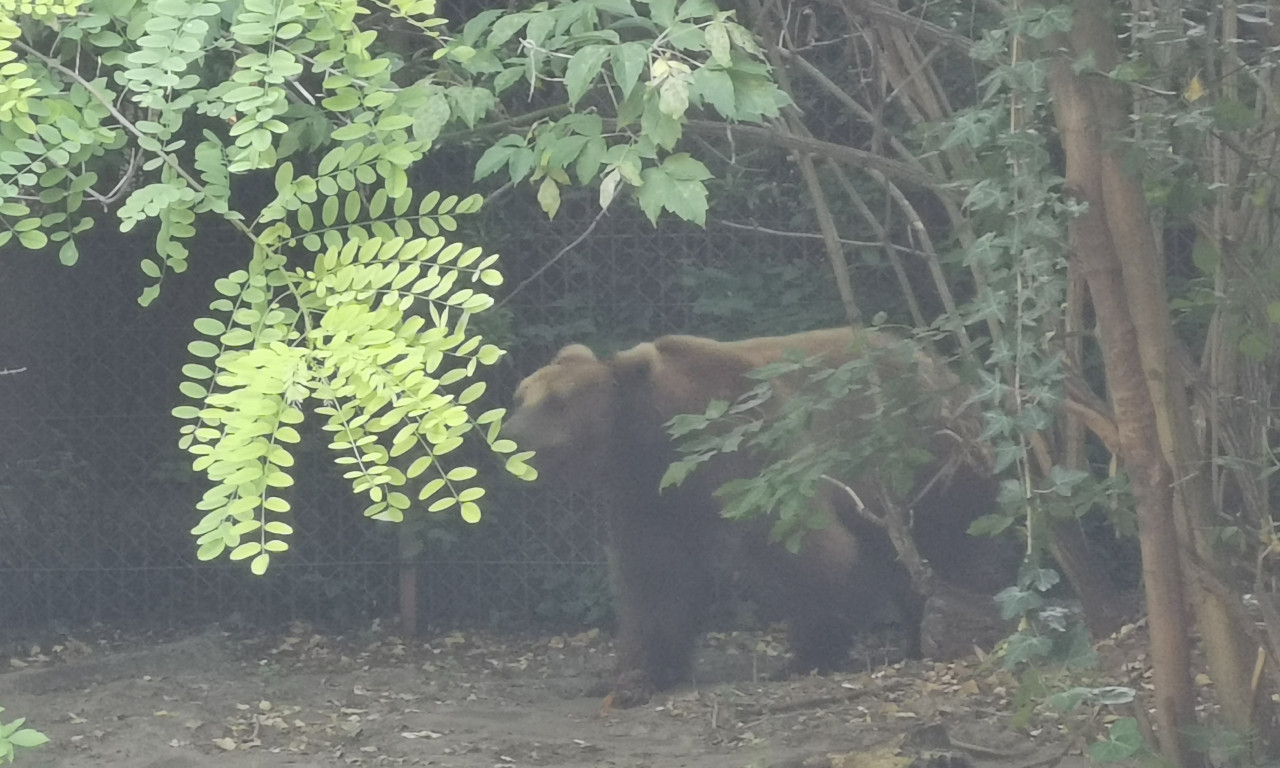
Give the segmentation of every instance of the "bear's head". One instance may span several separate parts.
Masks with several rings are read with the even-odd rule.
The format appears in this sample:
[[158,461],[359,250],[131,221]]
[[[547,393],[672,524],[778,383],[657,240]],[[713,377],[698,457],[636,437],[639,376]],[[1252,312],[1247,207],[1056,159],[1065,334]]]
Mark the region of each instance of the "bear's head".
[[559,481],[590,480],[605,468],[612,436],[617,392],[616,374],[609,364],[601,361],[586,346],[575,344],[563,348],[550,363],[526,377],[516,389],[512,411],[505,420],[501,435],[515,441],[521,450],[532,450],[537,453],[530,462],[541,473]]

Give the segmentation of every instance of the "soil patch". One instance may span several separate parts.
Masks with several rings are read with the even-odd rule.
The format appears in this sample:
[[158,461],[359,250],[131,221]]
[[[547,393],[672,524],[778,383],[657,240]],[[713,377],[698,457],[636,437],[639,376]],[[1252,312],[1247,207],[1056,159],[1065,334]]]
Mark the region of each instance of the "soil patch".
[[178,637],[72,639],[6,648],[10,670],[0,675],[0,718],[24,717],[53,743],[23,754],[19,764],[68,768],[236,768],[290,766],[450,766],[456,768],[559,766],[762,768],[843,766],[849,753],[860,753],[869,768],[941,765],[1001,766],[1070,765],[1056,728],[1009,728],[1011,680],[977,660],[947,664],[889,662],[890,651],[864,651],[865,673],[771,681],[784,662],[780,634],[755,632],[709,634],[700,647],[697,682],[634,710],[601,711],[601,698],[586,695],[612,663],[612,644],[596,631],[570,636],[515,637],[459,632],[411,643],[375,631],[362,636],[329,636],[297,624],[280,633],[250,634],[213,629]]

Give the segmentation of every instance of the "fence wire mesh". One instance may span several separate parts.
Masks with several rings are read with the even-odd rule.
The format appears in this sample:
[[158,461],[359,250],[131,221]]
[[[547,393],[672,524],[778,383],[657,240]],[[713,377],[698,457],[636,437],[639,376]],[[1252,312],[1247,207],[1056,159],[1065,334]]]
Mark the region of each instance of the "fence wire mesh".
[[[489,623],[509,626],[598,620],[608,614],[600,519],[590,499],[508,481],[493,467],[485,519],[478,526],[424,513],[405,531],[361,518],[360,507],[332,466],[323,438],[305,441],[293,491],[295,539],[264,578],[251,577],[243,563],[197,563],[191,534],[202,486],[176,445],[177,423],[168,412],[182,400],[177,389],[194,318],[208,305],[213,279],[238,267],[244,257],[231,233],[205,230],[193,247],[191,272],[167,279],[159,301],[147,310],[137,307],[139,242],[108,233],[105,224],[83,262],[68,270],[49,257],[0,259],[0,369],[26,369],[0,379],[0,627],[12,630],[69,628],[97,621],[117,625],[176,624],[241,617],[252,622],[300,618],[341,628],[361,626],[396,612],[398,562],[406,539],[416,540],[421,618],[435,625]],[[585,342],[605,353],[668,332],[751,335],[740,319],[745,313],[773,330],[813,322],[815,311],[804,292],[763,305],[722,286],[742,264],[776,258],[821,270],[821,246],[817,241],[764,239],[751,231],[665,223],[655,229],[636,211],[615,210],[573,249],[555,258],[587,228],[595,214],[586,194],[569,198],[554,223],[526,204],[502,202],[467,237],[503,253],[508,290],[518,289],[494,327],[512,352],[491,381],[490,402],[504,404],[518,378],[544,362],[564,342]],[[786,287],[780,284],[758,286],[767,296]],[[837,304],[816,310],[838,320]]]

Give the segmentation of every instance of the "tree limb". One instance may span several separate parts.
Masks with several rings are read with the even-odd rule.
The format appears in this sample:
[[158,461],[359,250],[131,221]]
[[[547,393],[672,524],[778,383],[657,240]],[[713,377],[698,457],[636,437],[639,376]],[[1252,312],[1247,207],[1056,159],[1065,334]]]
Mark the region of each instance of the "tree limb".
[[688,131],[704,135],[727,135],[736,140],[750,141],[790,150],[807,152],[847,165],[880,172],[897,180],[941,192],[942,180],[928,173],[900,161],[871,153],[863,150],[814,138],[785,133],[776,129],[759,126],[738,125],[706,120],[691,120],[684,126]]
[[958,52],[968,56],[973,46],[972,40],[913,15],[876,0],[844,0],[850,10],[866,17],[871,21],[902,30],[920,40],[936,44]]

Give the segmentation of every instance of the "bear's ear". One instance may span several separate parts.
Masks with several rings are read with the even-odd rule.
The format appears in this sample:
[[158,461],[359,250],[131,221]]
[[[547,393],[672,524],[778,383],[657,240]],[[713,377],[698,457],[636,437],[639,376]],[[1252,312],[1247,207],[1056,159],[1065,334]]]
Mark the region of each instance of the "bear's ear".
[[616,383],[625,385],[651,379],[661,364],[660,354],[655,344],[646,342],[624,351],[615,354],[611,361]]
[[565,362],[595,362],[597,359],[592,351],[586,346],[579,344],[571,344],[561,349],[557,354],[553,360],[553,364]]

